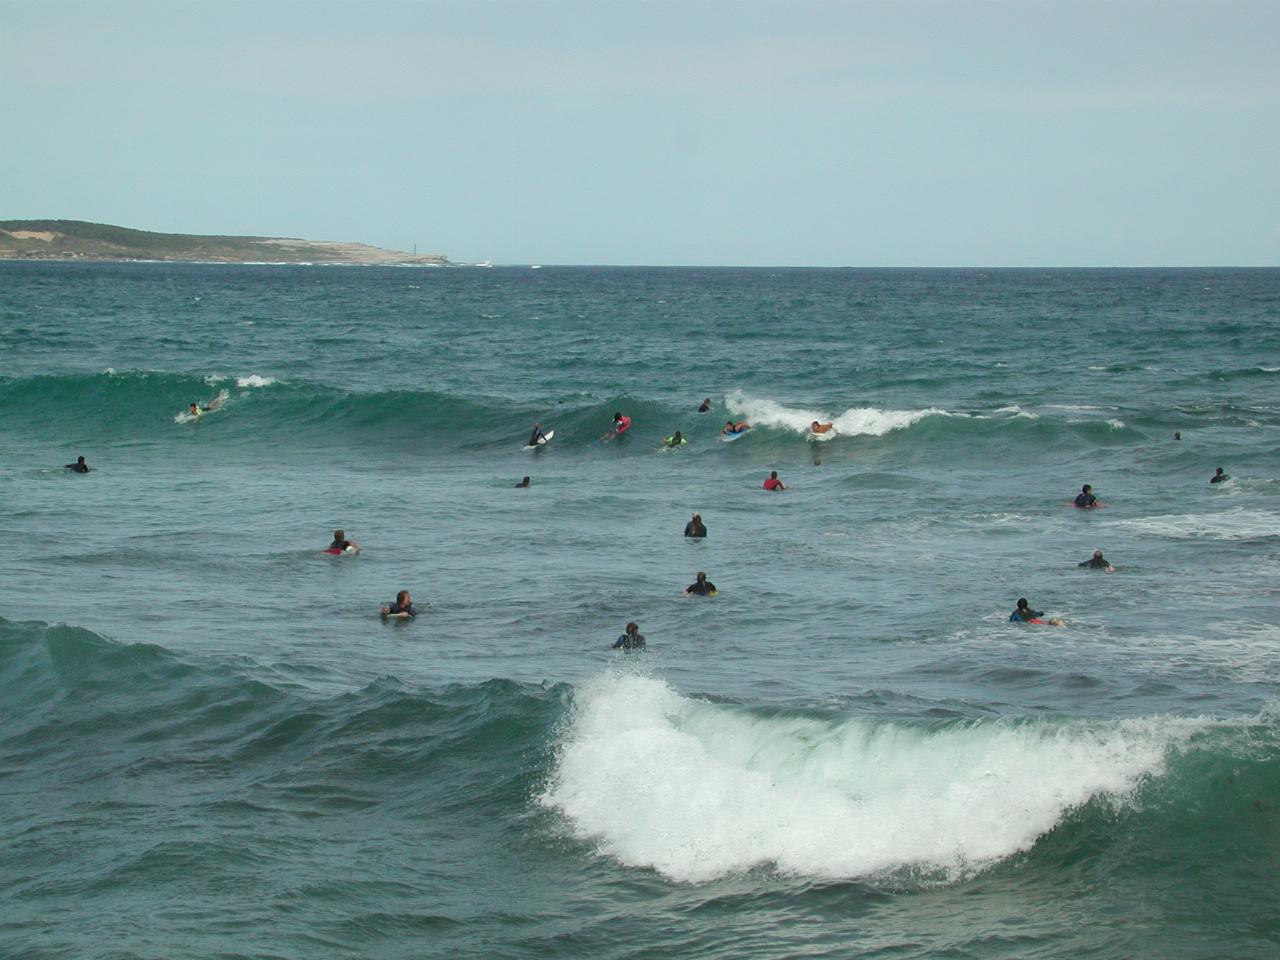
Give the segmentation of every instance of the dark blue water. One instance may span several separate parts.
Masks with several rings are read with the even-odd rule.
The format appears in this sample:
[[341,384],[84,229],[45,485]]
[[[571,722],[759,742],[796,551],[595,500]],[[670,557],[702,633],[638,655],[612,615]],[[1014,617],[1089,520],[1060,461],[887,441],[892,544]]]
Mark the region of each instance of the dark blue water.
[[[1273,957],[1278,947],[1277,576],[1280,555],[1280,271],[473,270],[0,263],[0,574],[0,954],[18,957],[1128,957]],[[423,612],[414,623],[382,623],[377,609],[405,588]],[[1019,595],[1066,627],[1009,624]],[[642,655],[608,649],[632,619],[649,641]],[[358,557],[321,554],[337,527],[363,547]],[[710,600],[681,595],[700,569],[720,588]],[[1067,505],[1087,482],[1106,506],[1086,513]],[[749,419],[754,429],[729,445],[718,436],[726,419]],[[535,419],[556,433],[544,449],[522,450]],[[615,410],[633,418],[630,432],[602,443]],[[705,542],[680,536],[695,510],[710,528]],[[1078,568],[1101,548],[1115,573]],[[218,397],[220,408],[193,421],[182,411]],[[80,454],[94,470],[85,476],[61,468]],[[772,469],[789,489],[760,489]],[[662,448],[677,428],[690,443]]]

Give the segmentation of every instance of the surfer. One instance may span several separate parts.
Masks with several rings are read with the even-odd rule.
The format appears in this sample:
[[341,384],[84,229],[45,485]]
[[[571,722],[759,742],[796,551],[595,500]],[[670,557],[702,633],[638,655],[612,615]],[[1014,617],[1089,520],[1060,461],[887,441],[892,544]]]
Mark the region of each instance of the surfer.
[[623,633],[612,645],[611,649],[633,650],[643,648],[645,644],[645,637],[638,632],[638,625],[634,622],[628,622]]
[[698,413],[705,413],[710,411],[712,402],[710,398],[706,398],[698,408]]
[[213,398],[206,404],[200,405],[195,402],[189,403],[189,415],[197,418],[208,412],[212,412],[216,410],[220,407],[223,397],[220,395]]
[[544,443],[547,439],[539,421],[534,424],[531,436],[527,446],[535,446],[540,443]]
[[699,513],[694,513],[684,529],[684,536],[688,538],[705,538],[707,535],[707,530]]
[[531,484],[531,480],[529,476],[525,475],[522,480],[515,485],[515,488],[519,489],[522,488],[529,488]]
[[382,607],[380,613],[381,617],[385,619],[411,619],[417,617],[417,612],[413,605],[409,591],[403,590],[397,594],[395,601]]
[[77,458],[76,462],[64,465],[64,468],[73,472],[82,474],[90,472],[90,468],[87,464],[84,456],[82,455]]
[[1076,496],[1074,500],[1074,506],[1078,508],[1085,509],[1094,508],[1097,504],[1097,499],[1092,493],[1091,485],[1086,483],[1082,486],[1081,493]]
[[684,595],[695,595],[711,597],[717,595],[718,591],[714,584],[707,580],[707,576],[705,572],[698,572],[694,583],[685,588]]
[[763,483],[763,489],[772,491],[779,490],[783,490],[787,489],[784,483],[778,477],[777,471],[771,471],[770,476]]
[[341,553],[358,553],[360,549],[359,545],[347,539],[344,530],[338,529],[333,532],[333,540],[329,546],[328,552],[332,553],[336,552]]
[[1175,431],[1172,438],[1176,441],[1182,440],[1180,431]]
[[1218,467],[1214,476],[1210,480],[1209,482],[1214,484],[1223,482],[1230,479],[1229,475],[1226,475],[1222,467]]
[[1095,549],[1090,559],[1079,562],[1078,566],[1082,568],[1097,569],[1101,569],[1108,573],[1115,572],[1115,567],[1108,562],[1104,557],[1101,549]]
[[721,432],[722,435],[733,435],[750,429],[750,424],[744,420],[735,421],[729,420],[725,425]]
[[681,431],[677,430],[671,436],[664,439],[664,444],[668,447],[677,447],[685,444],[686,442],[682,436]]
[[1058,626],[1065,625],[1065,621],[1055,617],[1044,620],[1044,613],[1040,611],[1035,611],[1030,608],[1026,598],[1019,598],[1016,603],[1016,607],[1009,617],[1009,621],[1044,625],[1045,624]]
[[820,422],[816,420],[811,423],[810,428],[811,432],[815,434],[824,434],[832,430],[834,426],[833,422],[820,423]]
[[615,412],[613,416],[612,427],[601,439],[608,440],[615,438],[626,432],[631,426],[631,418],[619,412]]

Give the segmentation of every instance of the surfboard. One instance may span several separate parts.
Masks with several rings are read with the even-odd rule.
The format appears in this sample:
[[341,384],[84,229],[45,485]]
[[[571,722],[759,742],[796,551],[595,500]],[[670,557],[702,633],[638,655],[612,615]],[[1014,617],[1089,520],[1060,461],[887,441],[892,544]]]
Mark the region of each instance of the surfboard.
[[739,431],[721,434],[721,440],[726,443],[734,441],[740,438],[753,429],[749,427]]
[[553,430],[546,431],[536,444],[526,444],[522,449],[529,450],[534,450],[546,445],[555,435],[555,431]]

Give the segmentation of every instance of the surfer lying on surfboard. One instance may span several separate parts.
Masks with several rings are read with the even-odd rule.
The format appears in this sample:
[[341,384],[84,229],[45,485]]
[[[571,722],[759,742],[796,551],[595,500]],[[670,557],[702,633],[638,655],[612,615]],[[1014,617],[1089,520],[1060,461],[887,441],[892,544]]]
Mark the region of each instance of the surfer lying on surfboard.
[[1024,597],[1017,600],[1016,607],[1009,617],[1010,622],[1019,622],[1042,625],[1065,626],[1065,621],[1060,618],[1052,617],[1047,620],[1043,619],[1044,615],[1043,611],[1034,611],[1029,606],[1028,600]]
[[749,422],[743,420],[738,421],[727,421],[721,432],[722,435],[734,435],[745,431],[751,429]]
[[200,405],[195,402],[189,403],[189,414],[193,417],[200,417],[205,413],[217,410],[220,406],[224,397],[220,394],[213,398],[206,404]]
[[834,428],[834,424],[831,422],[822,423],[816,420],[811,423],[810,428],[811,432],[815,434],[824,434],[830,431]]
[[631,425],[631,417],[625,416],[619,412],[614,413],[612,427],[606,434],[601,437],[601,441],[606,441],[619,436],[627,431]]
[[333,536],[333,540],[324,553],[332,555],[339,555],[345,553],[352,554],[359,553],[360,549],[359,545],[347,539],[344,530],[339,529],[334,531]]

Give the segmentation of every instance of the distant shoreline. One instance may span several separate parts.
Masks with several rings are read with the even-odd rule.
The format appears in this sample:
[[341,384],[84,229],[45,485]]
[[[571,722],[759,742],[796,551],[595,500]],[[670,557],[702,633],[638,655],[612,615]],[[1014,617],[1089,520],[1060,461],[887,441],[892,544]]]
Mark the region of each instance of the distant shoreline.
[[65,220],[0,220],[0,259],[15,260],[114,262],[175,262],[277,265],[371,265],[436,267],[455,266],[444,254],[419,254],[388,250],[360,243],[286,238],[164,234],[104,224]]

